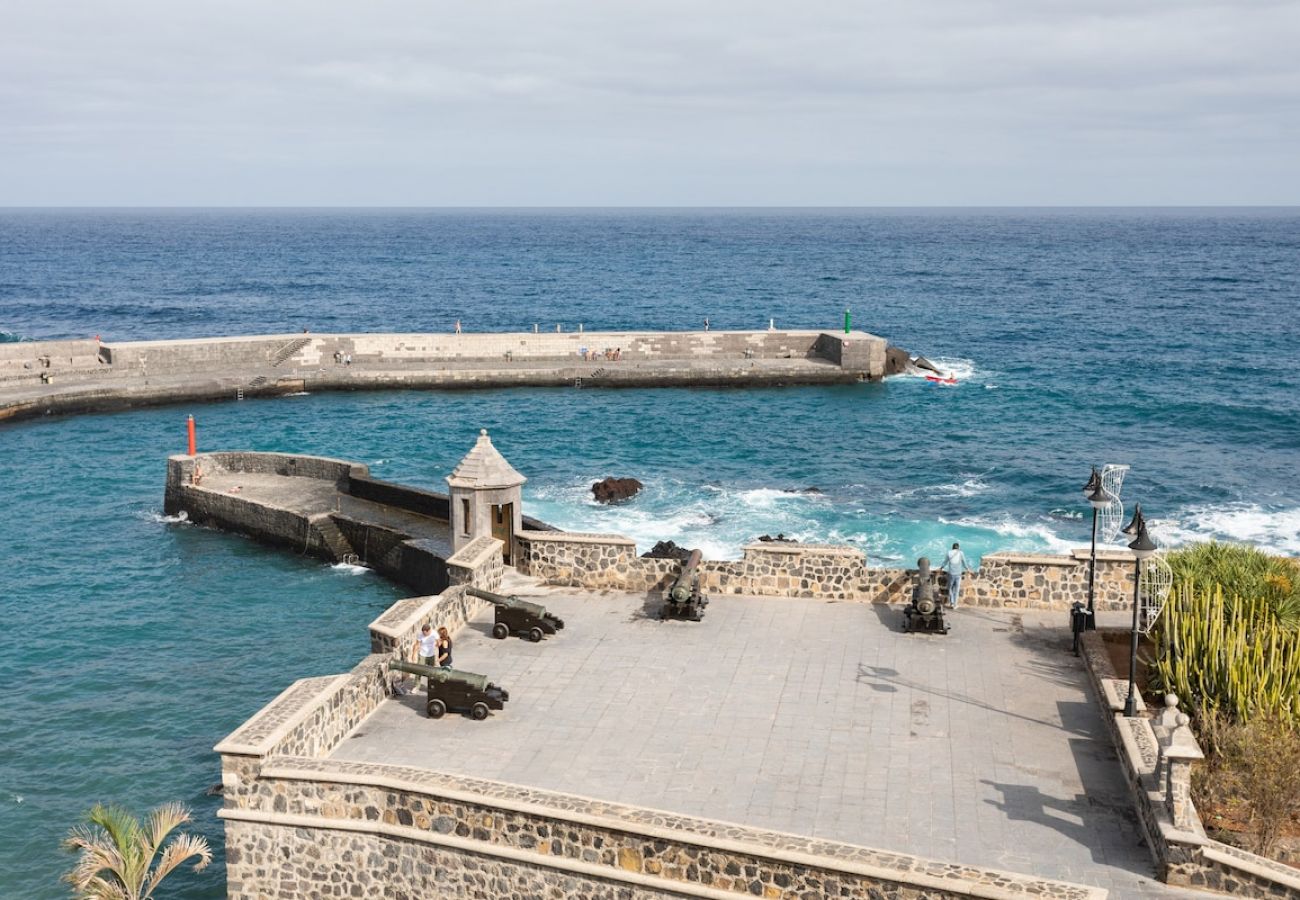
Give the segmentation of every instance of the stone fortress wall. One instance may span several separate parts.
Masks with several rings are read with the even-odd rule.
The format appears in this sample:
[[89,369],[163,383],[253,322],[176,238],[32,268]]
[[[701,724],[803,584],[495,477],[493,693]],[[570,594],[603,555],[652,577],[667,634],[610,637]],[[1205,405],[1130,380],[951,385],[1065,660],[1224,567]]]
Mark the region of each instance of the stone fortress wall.
[[385,699],[385,661],[407,649],[426,620],[458,629],[485,604],[463,592],[465,585],[499,588],[503,572],[500,541],[481,536],[447,561],[455,583],[440,595],[401,600],[371,624],[372,653],[347,675],[299,680],[221,744],[228,893],[231,898],[420,897],[436,882],[440,898],[571,896],[621,898],[839,897],[908,900],[963,898],[1103,898],[1103,890],[700,819],[536,789],[404,767],[347,762],[326,758]]
[[[389,697],[387,661],[406,654],[426,621],[457,631],[488,605],[464,588],[501,589],[505,573],[501,541],[481,534],[443,561],[446,588],[398,601],[369,625],[371,653],[347,674],[299,680],[216,747],[222,758],[229,897],[236,898],[422,896],[433,879],[445,897],[779,897],[944,898],[1103,898],[1103,890],[741,826],[423,769],[340,761],[329,757]],[[1240,896],[1300,898],[1300,881],[1276,864],[1206,839],[1188,797],[1189,758],[1178,758],[1147,718],[1124,719],[1118,684],[1094,634],[1088,634],[1088,665],[1158,867],[1173,882],[1233,891]],[[364,466],[323,458],[253,453],[221,453],[169,459],[167,508],[216,512],[261,538],[311,550],[314,521],[230,495],[205,496],[191,483],[195,466],[305,477],[353,494],[430,514],[445,507],[446,497],[374,480]],[[861,551],[848,547],[759,542],[745,546],[741,560],[705,561],[704,592],[897,603],[909,597],[913,574],[904,569],[868,569]],[[654,592],[665,588],[679,570],[679,562],[638,557],[634,542],[621,536],[548,532],[532,521],[517,537],[514,558],[522,571],[555,586]],[[1068,556],[989,555],[968,582],[964,603],[1062,610],[1087,596],[1087,555],[1079,550]],[[1097,597],[1101,608],[1123,608],[1132,589],[1132,556],[1107,551],[1099,561]]]

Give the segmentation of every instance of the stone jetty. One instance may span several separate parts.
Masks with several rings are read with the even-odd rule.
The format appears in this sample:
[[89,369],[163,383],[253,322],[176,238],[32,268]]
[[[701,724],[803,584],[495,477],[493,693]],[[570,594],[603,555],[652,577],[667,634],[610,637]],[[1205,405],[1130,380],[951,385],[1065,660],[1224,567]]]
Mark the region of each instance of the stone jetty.
[[133,342],[102,342],[96,339],[0,344],[0,420],[117,409],[176,402],[228,399],[328,390],[485,388],[527,385],[565,387],[618,387],[824,384],[881,379],[907,355],[873,334],[812,331],[538,332],[523,333],[441,334],[292,334]]

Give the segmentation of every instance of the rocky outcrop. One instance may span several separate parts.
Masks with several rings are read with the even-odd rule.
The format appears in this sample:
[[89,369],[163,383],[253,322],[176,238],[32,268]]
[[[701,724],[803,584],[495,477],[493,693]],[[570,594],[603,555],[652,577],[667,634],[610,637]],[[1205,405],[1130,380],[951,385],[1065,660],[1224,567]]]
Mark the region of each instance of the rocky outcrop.
[[626,500],[634,496],[642,489],[643,485],[639,480],[632,478],[619,478],[609,477],[592,485],[592,491],[596,501],[603,503],[613,503]]
[[642,558],[657,559],[670,559],[684,562],[692,551],[687,548],[681,547],[672,541],[658,541],[652,549],[642,554]]
[[889,346],[886,349],[886,360],[884,373],[886,376],[899,374],[905,372],[911,362],[909,351],[897,347]]
[[781,543],[799,543],[795,538],[787,538],[783,533],[779,533],[776,537],[766,534],[759,536],[756,540],[760,542]]
[[942,376],[944,373],[929,360],[922,356],[917,356],[911,363],[915,368],[927,370]]

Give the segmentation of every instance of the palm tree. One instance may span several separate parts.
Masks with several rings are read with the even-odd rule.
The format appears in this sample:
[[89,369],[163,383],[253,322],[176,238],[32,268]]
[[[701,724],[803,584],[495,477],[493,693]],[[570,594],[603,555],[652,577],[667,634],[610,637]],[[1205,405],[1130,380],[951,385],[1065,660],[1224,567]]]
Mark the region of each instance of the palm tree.
[[169,873],[192,857],[199,857],[193,870],[200,871],[211,861],[211,851],[204,837],[187,834],[178,835],[158,854],[169,833],[191,819],[189,810],[180,803],[169,803],[152,810],[145,826],[137,817],[122,807],[97,804],[87,814],[87,824],[75,826],[63,842],[64,849],[81,854],[76,866],[62,877],[72,885],[76,897],[91,900],[147,900],[158,885]]

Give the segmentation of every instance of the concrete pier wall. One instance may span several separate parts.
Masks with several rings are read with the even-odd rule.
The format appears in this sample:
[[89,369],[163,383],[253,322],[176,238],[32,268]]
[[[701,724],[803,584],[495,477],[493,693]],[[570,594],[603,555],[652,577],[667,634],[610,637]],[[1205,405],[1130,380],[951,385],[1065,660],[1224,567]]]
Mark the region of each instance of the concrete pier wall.
[[772,331],[738,332],[546,332],[535,333],[439,334],[294,334],[163,341],[99,343],[93,340],[0,344],[0,422],[42,415],[111,410],[166,403],[278,395],[301,391],[384,389],[434,389],[527,386],[637,387],[711,385],[749,386],[840,383],[880,379],[888,372],[890,349],[884,339],[864,332]]
[[438,519],[424,510],[446,508],[447,497],[370,478],[367,466],[329,458],[275,453],[221,452],[169,458],[164,507],[169,516],[184,512],[192,521],[251,537],[262,542],[331,561],[340,561],[340,549],[384,576],[424,594],[435,594],[448,586],[447,547],[416,537],[398,528],[337,511],[307,512],[293,504],[206,489],[203,482],[221,473],[280,476],[329,485],[342,496],[353,496],[352,489],[359,485],[361,499],[383,495],[383,504]]

